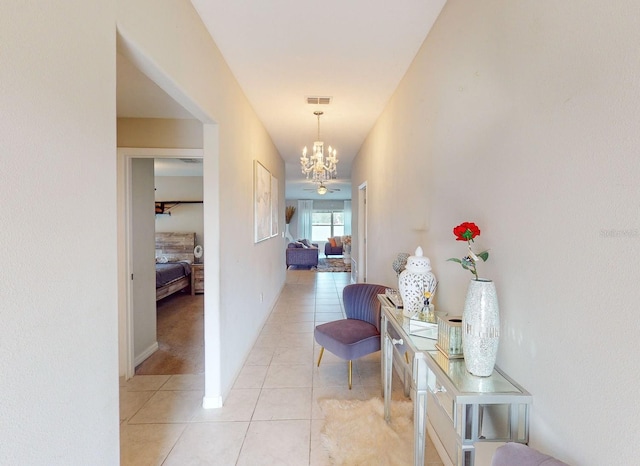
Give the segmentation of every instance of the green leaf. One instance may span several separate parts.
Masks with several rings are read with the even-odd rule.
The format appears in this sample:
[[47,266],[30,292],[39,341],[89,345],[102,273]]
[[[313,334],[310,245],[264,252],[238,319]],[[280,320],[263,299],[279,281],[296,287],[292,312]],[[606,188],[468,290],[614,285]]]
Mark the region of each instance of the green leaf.
[[488,250],[486,250],[476,255],[479,257],[484,261],[486,262],[489,256],[489,254]]
[[463,262],[459,259],[455,258],[449,258],[451,259],[447,259],[447,261],[452,261],[458,263],[462,264],[461,263]]
[[470,260],[464,259],[461,262],[461,263],[463,266],[472,267],[474,266],[474,262]]

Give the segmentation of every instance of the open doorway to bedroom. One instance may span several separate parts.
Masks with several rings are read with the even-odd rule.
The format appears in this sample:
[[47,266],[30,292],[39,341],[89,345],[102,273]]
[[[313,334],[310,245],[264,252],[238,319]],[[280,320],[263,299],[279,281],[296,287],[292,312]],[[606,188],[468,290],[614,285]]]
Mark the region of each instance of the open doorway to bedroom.
[[[126,330],[128,376],[141,375],[204,374],[204,251],[202,151],[195,149],[184,150],[172,149],[121,149],[125,175],[126,236],[127,290]],[[155,278],[159,275],[157,267],[176,267],[184,271],[179,275],[169,269],[169,278],[158,286]]]
[[155,235],[156,338],[157,349],[135,367],[135,375],[204,374],[204,268],[203,187],[202,158],[194,157],[153,158],[154,171]]

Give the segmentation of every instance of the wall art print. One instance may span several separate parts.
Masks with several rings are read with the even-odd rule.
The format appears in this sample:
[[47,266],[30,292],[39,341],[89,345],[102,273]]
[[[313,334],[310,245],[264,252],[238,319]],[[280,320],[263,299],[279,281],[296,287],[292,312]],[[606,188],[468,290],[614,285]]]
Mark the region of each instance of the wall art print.
[[254,217],[255,243],[268,239],[271,235],[272,224],[271,199],[271,174],[261,163],[256,160],[254,166]]
[[271,174],[271,237],[278,235],[279,231],[278,206],[279,202],[278,183],[278,179]]

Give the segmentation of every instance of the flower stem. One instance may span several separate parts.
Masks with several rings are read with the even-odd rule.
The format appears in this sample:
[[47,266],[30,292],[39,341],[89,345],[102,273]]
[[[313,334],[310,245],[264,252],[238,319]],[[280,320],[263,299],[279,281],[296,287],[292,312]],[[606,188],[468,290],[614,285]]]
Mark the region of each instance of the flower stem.
[[476,281],[478,278],[476,267],[476,262],[478,258],[473,252],[471,248],[471,240],[466,241],[468,242],[469,258],[472,264],[471,272],[472,272],[475,277]]

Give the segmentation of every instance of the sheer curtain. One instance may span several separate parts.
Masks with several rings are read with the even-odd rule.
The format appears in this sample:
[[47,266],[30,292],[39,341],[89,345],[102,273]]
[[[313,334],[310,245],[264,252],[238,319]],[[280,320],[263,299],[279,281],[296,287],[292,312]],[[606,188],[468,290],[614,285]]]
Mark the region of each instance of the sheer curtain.
[[352,211],[351,200],[344,200],[344,235],[352,235]]
[[313,204],[313,200],[298,200],[298,239],[307,239],[311,240],[312,232],[312,222]]

